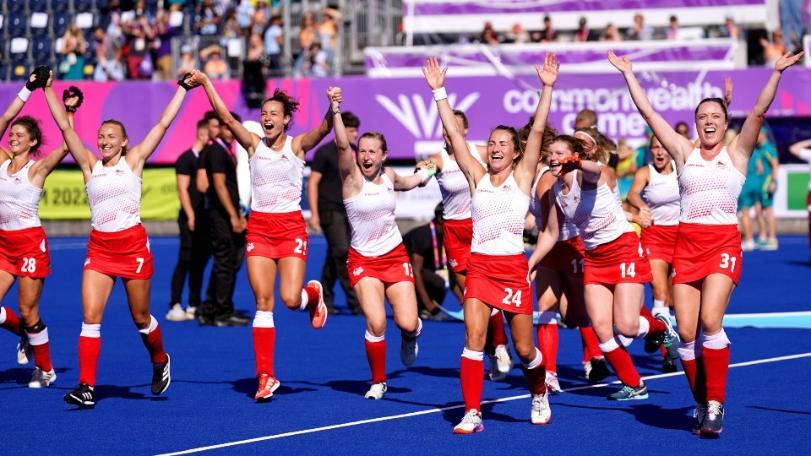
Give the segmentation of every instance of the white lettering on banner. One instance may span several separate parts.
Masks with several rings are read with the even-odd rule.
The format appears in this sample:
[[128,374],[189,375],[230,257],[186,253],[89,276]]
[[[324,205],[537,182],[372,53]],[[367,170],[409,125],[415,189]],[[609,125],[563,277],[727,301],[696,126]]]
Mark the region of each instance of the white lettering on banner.
[[[426,98],[416,93],[409,98],[406,94],[398,94],[396,103],[387,96],[378,94],[375,98],[392,116],[416,138],[441,138],[441,122],[435,102],[430,97]],[[456,104],[457,94],[453,93],[449,94],[448,101],[453,108],[466,111],[481,97],[477,91],[464,96],[460,102]]]

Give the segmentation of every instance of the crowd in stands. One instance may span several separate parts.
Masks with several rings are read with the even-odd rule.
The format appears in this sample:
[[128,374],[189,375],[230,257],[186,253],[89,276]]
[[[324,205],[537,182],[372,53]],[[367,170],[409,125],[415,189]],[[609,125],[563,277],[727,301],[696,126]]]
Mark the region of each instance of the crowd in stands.
[[239,78],[243,69],[260,73],[263,78],[293,73],[297,77],[317,77],[334,74],[340,15],[336,8],[324,8],[317,12],[305,12],[287,42],[293,59],[285,60],[285,40],[282,21],[282,1],[275,0],[6,0],[0,2],[0,42],[8,43],[0,46],[0,80],[25,78],[33,66],[44,64],[58,68],[60,78],[68,80],[90,79],[100,81],[131,79],[164,80],[174,79],[194,67],[202,68],[213,79]]

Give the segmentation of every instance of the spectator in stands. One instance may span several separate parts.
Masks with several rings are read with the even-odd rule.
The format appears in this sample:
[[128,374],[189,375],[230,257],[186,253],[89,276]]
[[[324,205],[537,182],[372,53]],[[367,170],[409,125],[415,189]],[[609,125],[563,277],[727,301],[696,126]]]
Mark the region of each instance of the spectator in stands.
[[107,5],[106,11],[109,21],[106,31],[108,39],[115,42],[120,42],[123,38],[123,31],[121,25],[121,12],[118,0],[110,0]]
[[579,42],[596,41],[597,38],[595,33],[590,30],[588,26],[586,17],[580,17],[579,22],[578,28],[574,34],[574,41]]
[[311,47],[316,42],[317,32],[315,25],[315,21],[312,13],[308,12],[302,16],[302,21],[300,25],[299,38],[299,44],[301,49],[293,68],[294,76],[299,78],[306,71],[305,67],[308,59],[312,58]]
[[237,38],[243,36],[242,30],[239,25],[237,18],[237,14],[235,10],[231,9],[226,13],[225,18],[223,22],[223,28],[221,36],[225,38]]
[[111,40],[103,27],[98,27],[94,28],[93,41],[97,64],[94,70],[93,79],[98,82],[115,81],[120,81],[126,78],[125,69],[121,61],[121,48],[116,40]]
[[277,15],[270,18],[270,25],[264,33],[264,45],[268,60],[268,67],[272,75],[273,74],[277,74],[281,68],[282,49],[284,37],[283,36],[282,21],[280,16]]
[[633,25],[626,32],[626,40],[643,41],[651,40],[653,37],[653,28],[644,24],[644,17],[641,13],[634,14]]
[[679,134],[684,137],[690,140],[689,127],[687,123],[683,121],[678,121],[674,127],[674,130]]
[[780,0],[779,4],[781,28],[785,32],[785,36],[781,36],[782,40],[783,49],[793,50],[802,48],[802,37],[804,32],[803,21],[803,0]]
[[60,54],[59,72],[61,75],[61,79],[68,80],[83,80],[84,60],[83,56],[87,48],[87,44],[81,30],[75,25],[70,25],[62,38],[61,48],[56,51]]
[[500,44],[500,40],[498,34],[494,29],[492,23],[488,21],[484,23],[484,28],[480,35],[479,41],[484,44],[490,44],[488,45],[496,46]]
[[609,22],[606,26],[602,35],[601,41],[618,42],[623,40],[617,28],[613,23]]
[[[269,11],[267,4],[258,4],[253,15],[252,24],[251,29],[252,33],[258,33],[263,34],[268,23],[268,18],[272,18],[274,15],[270,15]],[[274,16],[282,17],[278,14]]]
[[427,224],[416,227],[403,236],[403,243],[409,255],[412,266],[420,318],[424,320],[445,320],[445,315],[439,307],[447,294],[448,285],[447,281],[448,273],[444,250],[442,224],[442,215],[443,207],[441,203],[435,209],[433,220]]
[[666,40],[677,40],[680,38],[679,33],[679,24],[678,19],[676,15],[671,15],[669,19],[669,23],[668,27],[666,31]]
[[719,33],[719,37],[724,38],[731,38],[737,40],[743,39],[742,34],[738,26],[734,21],[734,20],[731,16],[727,16],[724,24],[720,29]]
[[255,1],[249,0],[240,0],[238,5],[236,8],[236,19],[239,26],[243,31],[247,31],[251,27],[253,23],[253,19],[256,9],[254,6]]
[[221,20],[221,12],[214,4],[213,0],[204,0],[198,5],[197,12],[197,18],[194,27],[197,34],[204,36],[216,36],[219,32],[219,27]]
[[309,47],[307,58],[305,62],[305,74],[311,77],[326,77],[329,73],[330,69],[329,66],[327,53],[322,48],[320,42],[315,42]]
[[776,61],[784,54],[786,53],[786,48],[784,44],[783,34],[782,30],[778,29],[773,32],[772,40],[770,41],[765,38],[760,38],[760,43],[763,48],[763,58],[765,66],[773,66]]
[[139,1],[136,6],[140,5],[141,9],[136,9],[136,14],[133,20],[122,23],[122,29],[126,42],[125,46],[126,60],[126,64],[128,71],[128,77],[131,79],[150,79],[154,69],[149,44],[156,37],[155,29],[148,18],[143,9],[143,1]]
[[186,43],[181,46],[180,53],[180,63],[177,71],[175,76],[178,78],[195,69],[197,65],[194,55],[192,47],[190,44]]
[[558,40],[558,35],[557,31],[553,27],[551,18],[549,15],[545,15],[543,19],[543,25],[544,27],[541,31],[539,36],[537,40],[533,38],[533,41],[540,42],[554,42]]
[[155,58],[157,75],[160,80],[173,80],[173,65],[171,47],[171,41],[173,37],[178,32],[178,27],[172,27],[169,22],[170,17],[169,13],[164,10],[159,10],[156,17],[156,38],[153,44],[155,49]]
[[203,71],[211,80],[222,80],[228,78],[229,74],[227,62],[222,58],[223,52],[222,48],[217,44],[213,44],[203,49],[199,53]]
[[262,100],[265,98],[265,78],[267,59],[261,35],[257,34],[252,34],[248,41],[248,49],[246,55],[246,59],[243,65],[241,90],[248,106],[253,109],[257,109],[261,107]]
[[505,43],[514,43],[518,44],[522,43],[526,43],[530,41],[529,33],[525,31],[520,23],[515,23],[510,30],[510,31],[505,34]]
[[326,56],[328,67],[328,71],[330,74],[334,72],[335,59],[338,43],[338,22],[340,21],[341,15],[338,10],[330,8],[324,8],[321,12],[321,21],[318,26],[318,33],[322,49]]

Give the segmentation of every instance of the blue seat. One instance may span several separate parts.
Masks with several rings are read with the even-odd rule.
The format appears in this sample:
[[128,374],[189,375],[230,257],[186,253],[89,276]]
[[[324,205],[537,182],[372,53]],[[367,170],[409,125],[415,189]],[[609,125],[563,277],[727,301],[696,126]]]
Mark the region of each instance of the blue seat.
[[77,13],[80,12],[87,12],[92,11],[95,7],[93,0],[73,0],[73,5],[74,9]]
[[51,11],[54,13],[68,11],[70,6],[68,0],[51,0]]
[[44,64],[50,61],[53,45],[53,41],[46,36],[34,38],[31,47],[32,59],[38,64]]
[[19,13],[21,14],[25,12],[26,0],[6,0],[6,7],[9,14],[15,13]]
[[[29,12],[45,12],[48,8],[48,0],[28,0],[28,8]],[[56,0],[56,4],[60,1]]]
[[7,79],[8,75],[8,66],[2,61],[0,61],[0,81],[4,81]]
[[65,33],[67,29],[70,25],[73,19],[73,16],[70,12],[65,11],[61,12],[52,14],[52,25],[53,35],[57,38],[61,37]]
[[7,19],[7,24],[4,26],[8,29],[9,38],[25,36],[27,32],[28,24],[28,19],[26,15],[18,13],[10,14]]

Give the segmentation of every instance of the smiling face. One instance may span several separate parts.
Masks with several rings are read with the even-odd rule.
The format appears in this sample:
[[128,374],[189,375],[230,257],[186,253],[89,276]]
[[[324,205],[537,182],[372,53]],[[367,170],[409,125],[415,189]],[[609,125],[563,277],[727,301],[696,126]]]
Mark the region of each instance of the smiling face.
[[663,169],[671,160],[671,158],[669,154],[655,135],[651,138],[650,150],[653,161],[655,167],[659,170]]
[[290,120],[290,116],[284,114],[284,106],[281,102],[274,100],[269,100],[263,104],[261,112],[261,121],[265,136],[270,139],[274,140],[284,133]]
[[379,174],[387,155],[386,151],[384,150],[383,143],[379,138],[363,135],[358,144],[358,151],[356,155],[356,161],[362,173],[366,178],[373,179]]
[[38,142],[29,131],[27,128],[20,124],[16,124],[11,127],[9,134],[9,151],[15,156],[30,152],[31,148],[36,146]]
[[493,130],[488,141],[487,145],[488,163],[490,171],[495,174],[512,167],[514,162],[518,157],[520,151],[516,149],[514,134],[508,130],[498,128]]
[[707,148],[711,148],[722,142],[724,137],[727,126],[727,120],[725,111],[722,105],[714,101],[706,101],[701,103],[697,109],[695,120],[696,120],[696,128],[701,145]]
[[122,152],[128,143],[126,135],[121,126],[113,123],[103,123],[98,131],[97,142],[98,149],[101,154],[103,159],[108,160],[114,157]]
[[549,146],[549,168],[552,175],[559,178],[562,177],[562,169],[560,162],[575,155],[571,147],[571,145],[564,141],[560,140],[554,140]]

